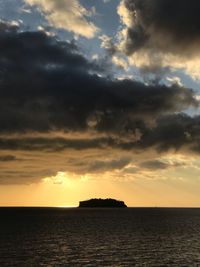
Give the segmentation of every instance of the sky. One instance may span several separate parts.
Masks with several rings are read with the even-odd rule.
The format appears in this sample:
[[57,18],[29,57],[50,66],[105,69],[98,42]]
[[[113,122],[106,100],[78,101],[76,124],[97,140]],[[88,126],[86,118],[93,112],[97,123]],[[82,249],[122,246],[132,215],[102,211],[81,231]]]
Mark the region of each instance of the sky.
[[200,207],[200,107],[200,19],[199,15],[200,5],[199,0],[149,0],[0,0],[0,206],[43,206],[72,207],[77,206],[79,201],[91,198],[114,198],[122,200],[130,207]]

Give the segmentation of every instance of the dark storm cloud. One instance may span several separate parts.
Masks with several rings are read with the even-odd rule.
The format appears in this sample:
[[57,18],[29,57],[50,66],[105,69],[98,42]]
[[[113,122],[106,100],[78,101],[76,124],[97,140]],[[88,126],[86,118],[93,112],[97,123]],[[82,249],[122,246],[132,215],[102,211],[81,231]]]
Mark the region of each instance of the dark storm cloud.
[[0,83],[1,87],[0,94],[0,132],[40,131],[39,132],[54,130],[84,130],[90,127],[96,128],[100,131],[114,131],[119,132],[124,130],[136,116],[144,117],[155,116],[171,112],[179,111],[191,105],[197,106],[193,91],[174,85],[171,88],[163,85],[155,85],[147,86],[141,83],[130,80],[119,81],[101,77],[96,74],[101,72],[102,68],[93,63],[91,63],[82,56],[74,43],[60,42],[54,37],[49,37],[43,32],[21,32],[15,27],[2,24],[0,28]]
[[[79,51],[75,43],[60,42],[54,37],[50,37],[44,32],[22,32],[15,26],[1,23],[0,32],[0,83],[1,87],[0,94],[0,102],[1,106],[0,115],[0,133],[9,133],[34,131],[41,132],[65,130],[70,132],[79,131],[95,130],[99,132],[114,134],[114,138],[110,136],[98,139],[78,140],[68,140],[60,138],[30,138],[26,139],[0,138],[0,149],[27,150],[47,149],[52,150],[70,148],[82,149],[99,147],[118,146],[126,148],[130,142],[127,138],[131,137],[133,143],[143,137],[142,145],[153,142],[148,124],[151,120],[158,124],[154,134],[158,140],[157,131],[159,126],[163,127],[162,122],[158,119],[164,115],[180,111],[185,108],[198,105],[193,91],[186,88],[175,85],[168,87],[164,85],[154,84],[148,86],[132,80],[113,80],[97,75],[102,69],[94,63],[89,62]],[[174,123],[174,130],[179,124],[179,120]],[[138,137],[132,138],[138,131]],[[116,136],[121,137],[116,142]],[[183,126],[183,133],[186,131]],[[175,145],[179,144],[180,139]]]
[[[8,150],[19,151],[31,151],[54,152],[63,151],[69,149],[73,149],[77,151],[85,151],[89,149],[98,150],[114,149],[124,151],[143,152],[149,149],[152,149],[160,153],[168,152],[169,150],[180,151],[184,151],[188,153],[200,153],[200,139],[199,135],[200,129],[200,117],[193,117],[183,114],[175,114],[173,115],[163,116],[157,119],[154,126],[147,125],[141,120],[134,124],[134,122],[127,126],[127,131],[122,134],[109,134],[107,133],[105,137],[96,137],[91,134],[91,137],[79,138],[73,138],[73,133],[70,138],[52,137],[50,132],[49,137],[14,137],[10,138],[4,137],[0,137],[0,149],[4,151]],[[105,165],[104,161],[95,160],[91,167],[93,169],[98,169],[99,164]],[[115,160],[111,162],[115,165]],[[138,139],[136,137],[138,131]]]
[[155,148],[159,152],[165,152],[171,150],[169,149],[178,150],[183,149],[193,151],[200,152],[200,140],[199,136],[200,128],[200,116],[195,117],[191,117],[185,114],[176,114],[158,118],[156,123],[156,127],[151,129],[147,128],[143,132],[143,137],[138,144],[140,149]]
[[41,138],[43,137],[36,138],[38,137],[32,138],[7,138],[3,137],[5,138],[0,138],[0,148],[1,150],[30,151],[42,151],[51,152],[62,151],[68,149],[82,150],[91,149],[110,147],[117,146],[115,139],[107,137],[98,138],[94,138],[88,139],[90,138],[81,139],[65,138],[51,137]]
[[190,54],[197,53],[200,42],[200,18],[199,14],[200,8],[200,2],[197,0],[175,0],[124,0],[124,3],[130,18],[132,19],[132,26],[129,25],[126,43],[126,50],[127,54],[131,54],[142,48],[159,50],[165,52],[169,52],[189,56]]

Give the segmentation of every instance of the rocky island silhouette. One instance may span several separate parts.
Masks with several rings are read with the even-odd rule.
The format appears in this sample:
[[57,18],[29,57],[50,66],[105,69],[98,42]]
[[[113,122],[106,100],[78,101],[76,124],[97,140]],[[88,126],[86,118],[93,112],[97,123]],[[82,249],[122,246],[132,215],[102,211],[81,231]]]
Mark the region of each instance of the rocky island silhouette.
[[97,198],[99,199],[95,198],[93,199],[82,201],[79,202],[79,208],[127,208],[126,204],[122,201],[117,200],[109,198],[105,199]]

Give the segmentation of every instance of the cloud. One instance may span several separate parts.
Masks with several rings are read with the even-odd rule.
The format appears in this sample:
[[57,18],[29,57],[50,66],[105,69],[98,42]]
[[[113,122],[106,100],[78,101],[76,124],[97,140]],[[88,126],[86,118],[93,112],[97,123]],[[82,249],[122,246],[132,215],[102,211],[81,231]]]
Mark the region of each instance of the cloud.
[[175,167],[179,167],[186,166],[186,163],[184,162],[169,162],[156,159],[152,160],[146,161],[140,163],[139,166],[142,169],[146,169],[154,171],[159,170],[163,170]]
[[89,168],[88,171],[90,173],[94,172],[96,173],[100,171],[101,172],[109,171],[111,170],[122,169],[130,163],[131,159],[129,158],[122,158],[118,159],[114,159],[109,161],[97,160],[91,163]]
[[104,34],[100,36],[99,35],[99,39],[101,42],[101,47],[103,48],[111,55],[115,54],[116,50],[116,48],[114,44],[113,43],[112,37],[109,36],[105,34]]
[[97,131],[91,131],[88,129],[80,130],[76,138],[76,132],[65,132],[61,133],[48,132],[44,135],[40,132],[37,133],[33,132],[27,132],[24,136],[22,133],[14,134],[8,133],[4,135],[0,135],[0,147],[1,151],[41,151],[49,153],[70,150],[82,151],[91,150],[111,150],[129,151],[138,152],[142,152],[150,150],[154,150],[158,153],[163,153],[171,151],[181,151],[185,153],[200,153],[200,141],[199,134],[200,126],[199,128],[200,118],[198,117],[193,117],[183,114],[173,114],[175,115],[162,116],[155,121],[155,125],[150,125],[146,124],[142,121],[132,122],[128,128],[121,133],[116,131],[116,129],[112,130],[108,130],[103,133]]
[[87,38],[92,38],[96,35],[99,30],[93,23],[89,21],[89,19],[91,12],[87,10],[80,4],[78,0],[72,0],[68,1],[64,0],[23,0],[28,4],[32,6],[36,5],[40,8],[51,25],[57,28],[61,28],[72,32],[77,35],[81,35]]
[[[168,0],[164,1],[154,0],[123,0],[119,9],[119,13],[121,12],[122,21],[128,26],[127,39],[127,53],[132,53],[138,49],[141,49],[143,46],[160,50],[166,52],[177,53],[189,55],[189,51],[192,54],[198,51],[198,46],[200,42],[200,31],[199,33],[200,21],[198,11],[200,7],[199,1],[195,0],[188,2],[187,0],[179,1]],[[194,52],[195,46],[197,51]]]
[[0,64],[2,71],[0,75],[1,80],[0,105],[1,103],[0,120],[1,125],[0,132],[10,132],[37,131],[42,132],[55,130],[76,131],[82,131],[87,129],[91,129],[103,132],[107,132],[124,133],[132,130],[133,125],[137,123],[138,117],[144,120],[155,120],[158,115],[181,111],[189,106],[198,106],[198,102],[193,91],[175,84],[170,87],[164,85],[154,84],[148,86],[133,80],[116,80],[98,76],[103,69],[95,63],[90,62],[80,53],[74,43],[61,42],[57,41],[55,37],[51,37],[42,32],[19,32],[15,26],[2,25],[2,29],[0,33]]
[[0,106],[0,150],[1,156],[0,183],[31,183],[39,181],[43,178],[55,175],[59,171],[79,174],[112,172],[119,176],[138,156],[143,163],[145,153],[162,154],[172,150],[188,154],[199,153],[200,149],[199,130],[199,117],[192,117],[179,113],[190,106],[198,107],[199,101],[193,91],[177,84],[173,84],[168,86],[157,83],[146,85],[131,79],[119,80],[106,76],[104,66],[88,61],[73,42],[62,42],[53,36],[49,36],[43,31],[32,32],[26,31],[21,31],[17,25],[0,23]]
[[198,0],[186,1],[188,0],[178,1],[168,0],[164,1],[156,0],[122,0],[118,8],[118,12],[125,27],[123,29],[119,34],[121,38],[120,49],[126,53],[130,58],[130,63],[135,64],[138,66],[150,65],[171,66],[177,68],[182,68],[194,76],[198,75],[196,68],[200,61],[199,47],[200,43],[200,22],[198,10],[200,9],[200,4]]
[[3,155],[5,156],[0,156],[0,162],[6,162],[13,161],[17,160],[15,156],[11,155]]
[[124,58],[114,55],[112,58],[112,62],[118,67],[121,69],[123,69],[127,71],[128,69],[128,64],[126,60]]

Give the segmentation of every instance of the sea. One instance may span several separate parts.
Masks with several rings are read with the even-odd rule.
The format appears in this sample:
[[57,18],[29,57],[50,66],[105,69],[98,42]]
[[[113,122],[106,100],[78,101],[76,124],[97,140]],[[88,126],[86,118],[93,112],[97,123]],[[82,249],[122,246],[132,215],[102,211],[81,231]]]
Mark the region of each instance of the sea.
[[65,267],[89,267],[102,266],[123,267],[127,266],[164,267],[195,267],[200,266],[200,209],[146,208],[105,209],[55,208],[0,208],[0,267],[33,267],[38,267],[42,266],[49,267],[55,267],[60,266]]

